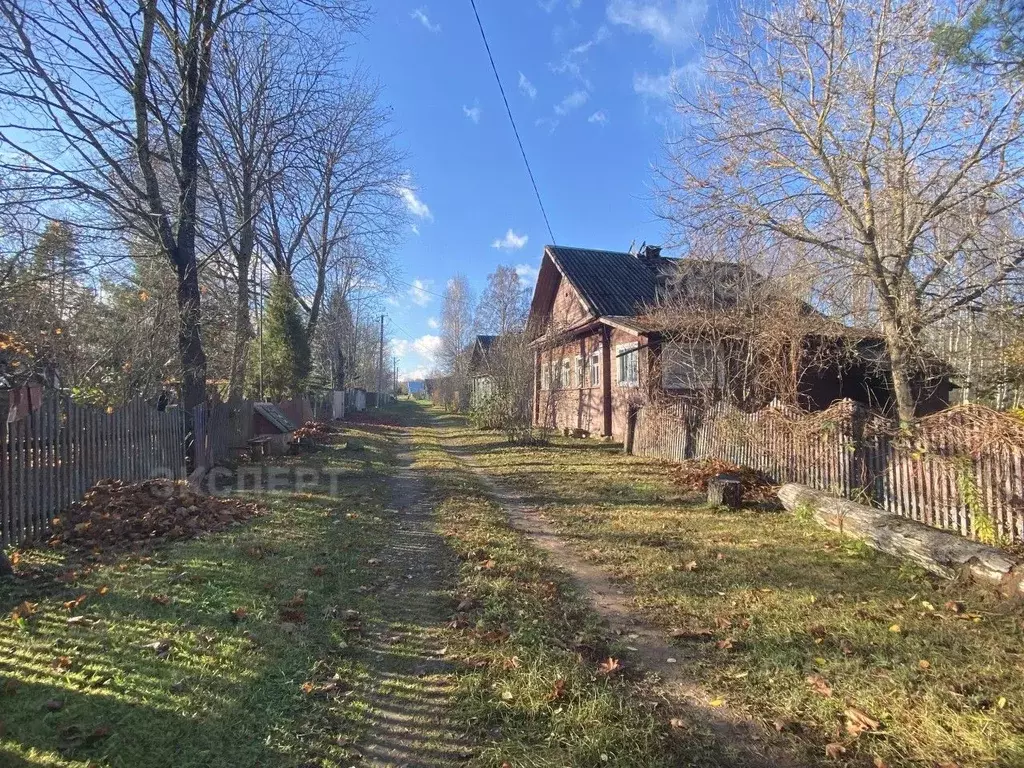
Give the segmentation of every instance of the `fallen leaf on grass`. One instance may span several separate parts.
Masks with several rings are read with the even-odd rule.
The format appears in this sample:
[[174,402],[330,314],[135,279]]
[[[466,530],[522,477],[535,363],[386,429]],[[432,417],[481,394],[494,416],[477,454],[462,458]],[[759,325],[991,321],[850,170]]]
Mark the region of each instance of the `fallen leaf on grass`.
[[320,565],[316,565],[311,568],[311,574],[318,577],[323,576],[326,570],[324,566]]
[[722,650],[729,650],[733,649],[734,645],[734,640],[731,638],[726,638],[716,642],[716,647]]
[[69,671],[72,666],[72,660],[70,656],[63,655],[55,658],[51,665],[52,668],[61,673]]
[[881,724],[876,720],[861,710],[851,707],[844,711],[847,721],[846,726],[847,732],[856,737],[865,732],[873,732],[879,730]]
[[168,605],[171,601],[171,597],[165,594],[157,594],[149,596],[152,603],[164,606]]
[[893,633],[901,633],[902,629],[900,624],[894,624],[889,627],[889,631]]
[[82,604],[87,598],[87,594],[81,594],[76,598],[72,600],[64,602],[63,605],[64,609],[69,611],[73,610]]
[[925,670],[929,669],[931,665],[929,661],[922,658],[918,663],[919,669]]
[[882,757],[875,756],[873,759],[873,764],[874,768],[889,768],[888,764]]
[[52,699],[45,702],[45,707],[48,711],[53,712],[59,711],[64,708],[64,703],[62,700]]
[[716,698],[709,701],[709,706],[717,708],[718,707],[724,706],[726,702],[723,698]]
[[598,666],[598,673],[602,675],[609,675],[622,670],[622,665],[619,660],[609,656],[605,661],[601,662]]
[[828,758],[835,759],[841,758],[847,751],[845,747],[842,744],[835,742],[825,745],[825,753]]
[[807,677],[806,682],[811,686],[814,691],[824,697],[831,697],[833,692],[832,689],[825,679],[820,675],[815,674]]
[[26,619],[33,615],[36,611],[38,604],[27,601],[24,601],[12,610],[11,617],[13,620]]
[[101,585],[97,590],[97,595],[102,596],[106,595],[109,591],[109,587],[106,585]]
[[548,697],[548,701],[555,701],[563,697],[565,692],[566,682],[564,679],[559,679],[555,681],[552,690]]
[[229,615],[231,621],[236,623],[245,619],[248,614],[247,608],[242,607],[238,607],[230,612]]
[[944,605],[945,609],[953,613],[960,613],[964,611],[964,604],[958,601],[954,601],[950,600],[952,601],[947,601]]

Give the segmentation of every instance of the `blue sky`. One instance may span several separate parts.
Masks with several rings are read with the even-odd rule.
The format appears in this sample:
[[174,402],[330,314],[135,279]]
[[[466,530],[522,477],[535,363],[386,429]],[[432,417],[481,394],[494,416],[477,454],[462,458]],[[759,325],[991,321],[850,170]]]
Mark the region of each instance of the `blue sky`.
[[[666,231],[653,213],[652,166],[661,160],[666,132],[671,129],[670,86],[673,76],[685,82],[699,67],[697,35],[718,21],[710,0],[476,0],[494,55],[558,243],[624,251],[633,241],[662,242]],[[445,282],[456,272],[465,273],[478,294],[497,264],[516,264],[531,285],[545,244],[550,241],[484,49],[469,0],[390,0],[381,6],[355,51],[358,57],[380,80],[409,156],[410,188],[405,195],[413,224],[397,255],[405,285],[386,305],[402,373],[422,376],[431,366],[438,341],[436,323]]]

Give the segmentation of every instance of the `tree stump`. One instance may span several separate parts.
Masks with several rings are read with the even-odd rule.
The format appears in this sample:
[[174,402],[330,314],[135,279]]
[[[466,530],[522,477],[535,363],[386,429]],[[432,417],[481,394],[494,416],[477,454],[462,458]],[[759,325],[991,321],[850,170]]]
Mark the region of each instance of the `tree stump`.
[[708,494],[707,498],[709,506],[722,507],[733,509],[739,508],[742,503],[742,483],[738,476],[732,474],[722,473],[708,480]]

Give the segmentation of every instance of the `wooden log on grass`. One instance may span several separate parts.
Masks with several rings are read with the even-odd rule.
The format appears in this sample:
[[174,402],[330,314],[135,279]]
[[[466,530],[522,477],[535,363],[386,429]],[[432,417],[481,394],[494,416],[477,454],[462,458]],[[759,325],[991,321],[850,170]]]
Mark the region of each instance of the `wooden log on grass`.
[[952,579],[966,575],[981,583],[996,586],[1009,593],[1024,593],[1024,563],[1012,557],[1005,551],[880,510],[844,499],[802,485],[790,483],[781,487],[777,494],[788,512],[809,513],[823,526],[863,541],[877,550],[911,561],[942,577]]

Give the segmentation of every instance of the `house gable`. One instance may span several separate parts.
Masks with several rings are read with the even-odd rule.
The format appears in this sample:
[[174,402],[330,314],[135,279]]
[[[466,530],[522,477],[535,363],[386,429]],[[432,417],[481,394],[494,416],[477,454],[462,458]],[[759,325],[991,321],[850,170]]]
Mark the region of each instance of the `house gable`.
[[533,330],[534,335],[543,335],[552,323],[559,328],[568,328],[582,324],[596,317],[596,313],[592,310],[569,280],[564,275],[546,249],[538,276],[530,311],[530,326]]

